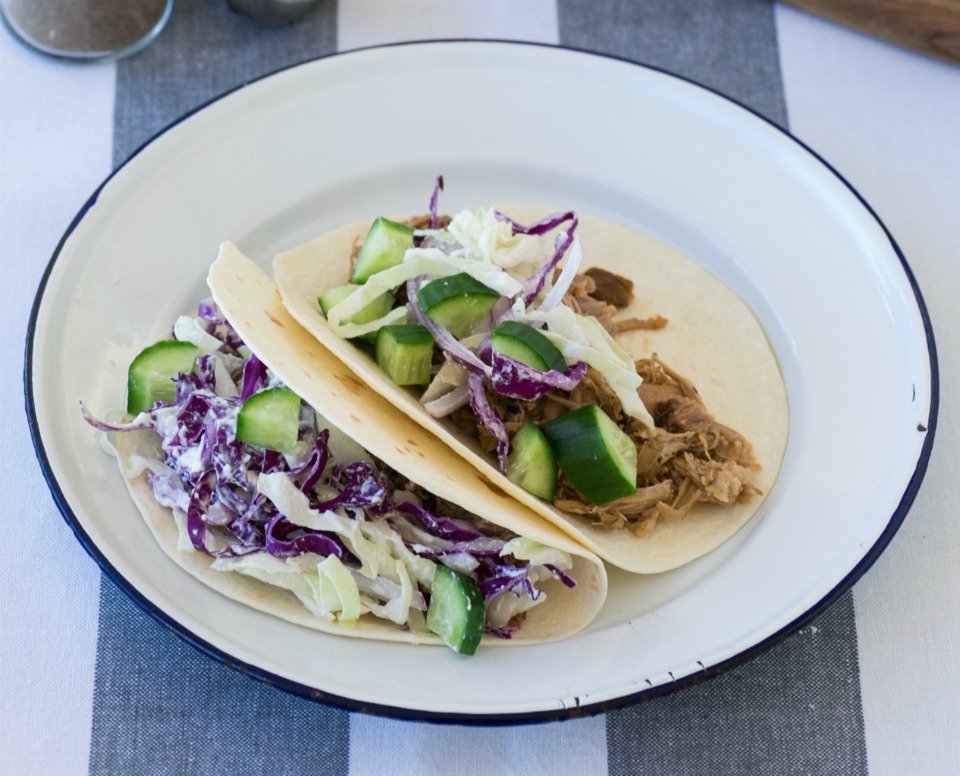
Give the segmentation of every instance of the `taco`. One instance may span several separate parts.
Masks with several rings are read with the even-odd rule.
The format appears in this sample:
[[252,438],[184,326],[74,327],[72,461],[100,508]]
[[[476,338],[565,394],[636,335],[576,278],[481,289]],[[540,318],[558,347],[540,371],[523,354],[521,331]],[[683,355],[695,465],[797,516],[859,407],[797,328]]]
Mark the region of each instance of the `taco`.
[[607,578],[601,561],[495,487],[465,462],[450,458],[447,448],[364,386],[288,315],[269,277],[227,245],[208,276],[214,301],[201,302],[196,316],[182,316],[173,327],[173,338],[149,346],[131,363],[126,417],[116,422],[96,420],[83,410],[90,424],[111,433],[127,487],[158,543],[181,568],[226,596],[286,620],[327,633],[390,641],[447,645],[469,655],[481,644],[519,645],[564,638],[587,626],[603,604]]
[[[743,301],[710,273],[680,253],[648,237],[601,218],[526,206],[466,209],[451,217],[437,216],[434,198],[429,215],[412,219],[386,218],[349,224],[274,258],[274,277],[288,311],[365,384],[438,437],[507,492],[609,562],[633,573],[655,573],[681,566],[717,548],[754,516],[775,483],[788,437],[786,391],[779,366],[762,327]],[[413,355],[425,329],[429,336],[418,363]]]

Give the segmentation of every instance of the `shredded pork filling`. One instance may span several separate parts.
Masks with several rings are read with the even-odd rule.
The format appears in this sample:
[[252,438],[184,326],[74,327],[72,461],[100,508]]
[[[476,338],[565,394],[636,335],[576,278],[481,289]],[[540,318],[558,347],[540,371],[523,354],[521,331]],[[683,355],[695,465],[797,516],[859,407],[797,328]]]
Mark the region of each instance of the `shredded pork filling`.
[[[498,413],[511,437],[528,418],[540,427],[563,413],[594,402],[636,443],[638,453],[637,492],[631,496],[600,506],[585,501],[561,473],[553,504],[562,511],[591,518],[595,523],[614,529],[628,528],[638,535],[649,533],[661,520],[681,518],[698,502],[732,505],[760,493],[752,481],[757,465],[749,442],[736,431],[714,420],[693,384],[654,356],[636,360],[637,371],[644,380],[639,389],[640,398],[656,423],[652,428],[623,413],[621,402],[598,371],[591,368],[572,392],[552,391],[533,401],[519,401],[487,389],[487,399]],[[578,313],[595,316],[613,336],[630,329],[660,329],[668,323],[663,317],[615,319],[617,313],[632,300],[632,282],[615,274],[594,268],[576,277],[562,302]],[[451,413],[451,420],[465,432],[478,437],[483,448],[489,452],[496,451],[497,441],[478,423],[469,405]]]
[[628,279],[603,269],[594,267],[576,276],[563,300],[574,312],[595,317],[614,336],[626,331],[646,329],[650,330],[663,329],[667,324],[667,319],[659,315],[642,319],[636,318],[616,319],[619,309],[628,305],[632,299],[633,291],[633,283]]
[[[751,480],[758,467],[749,442],[736,431],[715,421],[693,384],[654,356],[635,361],[638,374],[644,379],[638,394],[656,424],[653,428],[624,413],[621,402],[600,373],[591,367],[572,392],[554,390],[531,402],[505,397],[486,385],[487,400],[503,422],[511,439],[528,418],[540,427],[560,415],[594,402],[636,443],[638,454],[637,491],[631,496],[600,506],[585,501],[561,473],[553,504],[562,511],[587,517],[600,525],[614,529],[628,528],[639,536],[651,532],[660,520],[681,518],[698,502],[732,505],[761,493]],[[561,301],[576,313],[595,317],[613,337],[630,330],[662,330],[669,322],[662,316],[620,318],[618,313],[633,300],[633,283],[627,278],[594,266],[574,278]],[[447,417],[461,431],[478,439],[486,452],[497,451],[497,440],[486,430],[464,398]],[[416,229],[428,228],[429,214],[404,221]],[[450,216],[438,215],[435,226],[441,230],[450,223]],[[351,265],[362,240],[359,236],[352,249]],[[435,360],[443,362],[442,354],[437,352]],[[554,282],[561,271],[555,270]]]

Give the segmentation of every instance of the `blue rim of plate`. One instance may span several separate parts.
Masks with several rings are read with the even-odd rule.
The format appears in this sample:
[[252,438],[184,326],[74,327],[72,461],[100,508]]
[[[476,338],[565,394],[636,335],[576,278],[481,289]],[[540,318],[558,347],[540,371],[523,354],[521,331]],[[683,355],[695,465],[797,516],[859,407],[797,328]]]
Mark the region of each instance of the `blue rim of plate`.
[[[530,724],[591,716],[660,697],[694,685],[748,662],[798,631],[836,601],[874,564],[898,531],[914,501],[928,467],[937,425],[940,393],[938,360],[932,324],[920,289],[905,256],[884,223],[857,190],[823,157],[788,131],[750,107],[711,88],[668,70],[617,56],[564,46],[511,40],[458,38],[384,44],[319,56],[277,69],[230,89],[188,111],[145,141],[97,187],[63,234],[43,274],[33,304],[27,330],[24,367],[24,386],[26,413],[36,456],[56,506],[86,552],[93,558],[109,579],[150,617],[202,653],[225,666],[278,689],[340,709],[405,720],[476,725]],[[149,145],[193,115],[250,85],[311,62],[353,55],[371,50],[464,43],[499,45],[508,44],[535,48],[558,49],[579,55],[608,59],[666,75],[709,92],[757,117],[804,150],[842,183],[883,230],[910,284],[924,328],[931,373],[930,407],[923,444],[913,473],[898,504],[883,531],[865,555],[829,593],[786,626],[734,656],[679,680],[592,704],[532,712],[474,714],[458,712],[435,712],[360,701],[295,682],[235,658],[204,640],[158,608],[116,570],[82,528],[53,473],[39,430],[32,384],[34,336],[46,285],[63,247],[94,204],[103,188]]]

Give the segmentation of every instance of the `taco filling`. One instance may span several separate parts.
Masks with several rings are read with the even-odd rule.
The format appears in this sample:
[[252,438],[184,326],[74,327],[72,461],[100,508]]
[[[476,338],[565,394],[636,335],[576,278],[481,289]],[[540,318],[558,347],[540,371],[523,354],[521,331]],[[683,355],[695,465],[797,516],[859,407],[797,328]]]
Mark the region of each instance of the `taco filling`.
[[495,525],[413,483],[339,432],[277,377],[245,344],[212,302],[202,302],[197,315],[180,317],[173,329],[173,338],[147,347],[130,365],[126,416],[117,422],[96,420],[83,408],[84,418],[97,429],[118,434],[117,444],[128,479],[144,474],[155,503],[172,510],[179,554],[206,556],[213,571],[239,573],[288,591],[317,619],[350,627],[362,618],[379,618],[411,633],[434,634],[458,652],[472,654],[483,635],[509,639],[523,624],[527,612],[545,601],[544,581],[552,580],[574,588],[571,556]]
[[444,419],[496,457],[500,470],[514,483],[567,514],[585,517],[598,526],[646,535],[662,520],[682,517],[698,502],[732,507],[761,494],[753,476],[759,467],[748,439],[714,419],[693,384],[654,355],[636,360],[615,339],[627,331],[663,329],[669,322],[658,314],[643,318],[622,316],[619,312],[633,301],[633,281],[601,267],[585,268],[576,212],[557,212],[531,224],[522,224],[493,208],[468,208],[451,217],[436,214],[439,180],[427,216],[400,222],[378,217],[344,262],[350,262],[350,283],[323,291],[316,302],[334,334],[366,350],[395,385],[412,390],[431,417]]

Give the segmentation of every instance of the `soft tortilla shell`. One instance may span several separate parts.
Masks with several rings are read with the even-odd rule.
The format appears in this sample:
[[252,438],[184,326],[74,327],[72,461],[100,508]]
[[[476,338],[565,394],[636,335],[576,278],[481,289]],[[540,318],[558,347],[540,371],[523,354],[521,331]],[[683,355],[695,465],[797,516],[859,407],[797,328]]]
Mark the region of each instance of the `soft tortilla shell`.
[[[361,382],[288,315],[270,278],[231,244],[224,244],[207,280],[217,303],[248,346],[286,384],[353,439],[414,482],[514,532],[572,554],[574,565],[570,573],[579,583],[571,590],[555,579],[543,584],[548,599],[527,613],[522,629],[509,640],[484,636],[483,644],[507,646],[549,641],[571,636],[591,622],[602,606],[607,592],[607,572],[599,559],[493,485],[465,461],[449,455],[449,448],[397,412]],[[135,464],[138,456],[157,456],[157,436],[152,432],[131,432],[117,435],[117,445],[128,489],[159,545],[175,563],[208,586],[230,598],[293,623],[328,633],[396,642],[440,644],[439,640],[428,634],[411,633],[371,616],[363,616],[354,627],[322,621],[309,614],[292,593],[238,573],[212,570],[208,556],[178,549],[178,531],[169,509],[156,503],[142,467]],[[443,468],[426,464],[443,461]]]
[[[770,492],[779,471],[788,435],[788,415],[785,388],[775,355],[759,322],[740,298],[706,270],[677,251],[646,236],[597,217],[581,216],[578,231],[584,248],[584,269],[596,265],[634,280],[635,300],[621,315],[643,318],[661,314],[670,321],[663,330],[626,332],[618,341],[637,358],[655,354],[695,384],[716,420],[739,431],[751,442],[761,468],[755,482],[765,496]],[[349,259],[355,239],[364,237],[369,220],[344,226],[274,258],[274,277],[288,311],[367,385],[441,439],[502,488],[612,564],[635,573],[656,573],[676,568],[706,554],[734,535],[759,510],[763,496],[728,507],[699,504],[680,520],[662,520],[651,533],[639,538],[628,530],[610,530],[559,511],[515,485],[497,470],[495,460],[450,423],[430,417],[412,393],[395,385],[367,354],[336,335],[318,309],[317,298],[326,289],[349,282]],[[502,209],[520,222],[533,222],[552,210],[523,206]]]

